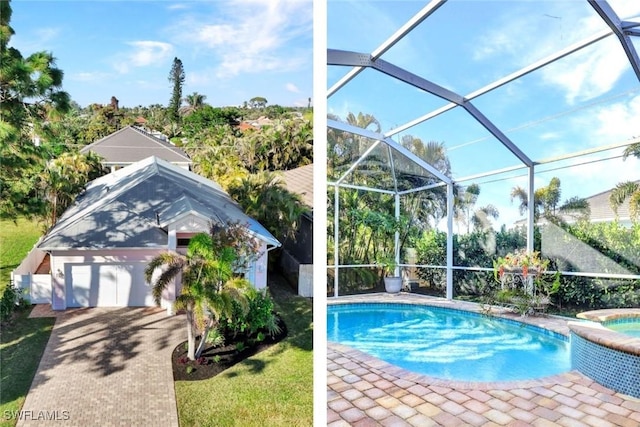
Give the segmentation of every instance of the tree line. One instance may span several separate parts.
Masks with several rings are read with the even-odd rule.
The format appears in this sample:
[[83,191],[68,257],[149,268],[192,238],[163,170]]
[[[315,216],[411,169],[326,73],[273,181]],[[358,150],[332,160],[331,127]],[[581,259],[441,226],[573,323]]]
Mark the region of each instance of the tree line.
[[[425,237],[437,231],[437,223],[447,215],[446,187],[433,175],[418,170],[398,153],[394,155],[380,146],[372,150],[373,141],[350,133],[329,128],[327,149],[329,182],[341,179],[352,187],[341,187],[338,197],[339,264],[380,264],[393,255],[395,236],[399,232],[402,259],[407,259],[401,248],[415,247],[426,238],[432,243],[441,243],[444,256],[445,240]],[[494,205],[477,206],[481,188],[474,183],[466,186],[454,185],[454,220],[463,232],[457,236],[459,241],[464,236],[484,236],[482,245],[479,240],[473,250],[489,251],[495,256],[497,234],[493,229],[493,221],[499,218],[499,211]],[[588,222],[591,209],[586,199],[574,197],[562,201],[561,180],[554,176],[547,185],[535,189],[533,196],[534,220],[536,224],[547,222],[571,231],[570,224]],[[412,152],[446,176],[452,177],[451,165],[443,142],[430,141],[426,142],[412,135],[404,135],[399,141],[400,145]],[[640,212],[640,182],[619,183],[611,193],[610,204],[615,211],[628,200],[632,216],[637,220]],[[372,269],[341,269],[340,283],[371,283],[379,280],[379,271]],[[328,194],[327,252],[329,264],[333,264],[335,247],[334,213],[335,198],[331,188]],[[349,113],[344,120],[350,124],[380,133],[380,124],[373,115]],[[425,188],[420,192],[404,194],[400,197],[400,216],[396,218],[393,194],[365,190],[365,187],[392,190],[397,187],[406,188]],[[509,194],[512,203],[516,203],[522,215],[529,209],[529,193],[520,186],[514,186]],[[640,157],[640,143],[628,146],[624,157],[633,156]],[[459,263],[472,255],[462,252]],[[364,161],[360,158],[366,151],[368,155]],[[353,170],[355,160],[361,160]],[[336,116],[330,116],[335,120],[343,120]]]
[[[296,195],[287,192],[277,172],[312,163],[313,156],[312,112],[310,108],[271,106],[264,97],[255,97],[241,106],[216,108],[206,103],[206,96],[195,92],[183,97],[184,67],[179,58],[174,58],[168,79],[172,87],[168,105],[121,107],[115,95],[106,104],[96,103],[83,107],[74,102],[62,88],[64,73],[58,68],[52,53],[38,52],[25,57],[9,43],[14,32],[10,25],[11,3],[3,0],[0,4],[0,141],[0,217],[12,219],[23,216],[39,218],[46,228],[51,227],[87,182],[105,173],[97,156],[79,154],[81,148],[129,125],[141,124],[148,130],[157,131],[167,136],[172,143],[183,148],[191,156],[196,172],[219,183],[244,207],[246,212],[261,222],[280,240],[290,236],[300,213],[305,209]],[[252,122],[260,117],[266,118],[261,125],[242,130],[238,126],[242,121]]]

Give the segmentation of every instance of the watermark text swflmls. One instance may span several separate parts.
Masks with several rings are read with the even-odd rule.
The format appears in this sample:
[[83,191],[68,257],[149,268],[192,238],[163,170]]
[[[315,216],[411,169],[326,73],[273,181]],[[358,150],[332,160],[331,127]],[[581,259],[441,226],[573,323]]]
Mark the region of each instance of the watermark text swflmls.
[[70,411],[66,410],[43,410],[39,411],[29,410],[22,410],[18,411],[10,410],[5,410],[2,417],[6,420],[23,420],[46,421],[66,421],[70,419]]

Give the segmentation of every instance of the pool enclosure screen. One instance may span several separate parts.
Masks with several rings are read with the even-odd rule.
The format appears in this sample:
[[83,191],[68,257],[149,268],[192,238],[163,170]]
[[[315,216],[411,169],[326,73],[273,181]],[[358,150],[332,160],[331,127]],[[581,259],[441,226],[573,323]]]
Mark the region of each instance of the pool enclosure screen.
[[[537,251],[554,260],[552,267],[567,277],[610,283],[639,283],[640,249],[633,236],[638,227],[640,199],[640,3],[632,0],[518,1],[428,1],[327,2],[328,66],[327,200],[328,204],[328,296],[380,291],[384,267],[403,277],[405,289],[451,297],[460,293],[472,294],[493,278],[493,260],[511,250]],[[625,235],[625,244],[616,243],[616,233]]]

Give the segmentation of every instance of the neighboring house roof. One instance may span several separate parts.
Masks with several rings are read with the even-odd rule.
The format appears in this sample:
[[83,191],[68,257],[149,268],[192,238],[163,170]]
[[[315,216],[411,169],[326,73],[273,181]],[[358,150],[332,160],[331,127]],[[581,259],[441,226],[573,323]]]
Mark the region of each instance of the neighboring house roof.
[[[613,189],[611,189],[586,198],[586,199],[590,206],[590,220],[594,222],[599,222],[612,221],[617,218],[620,220],[630,220],[629,203],[629,198],[623,204],[619,206],[616,214],[611,207],[609,199]],[[640,183],[640,180],[635,182]]]
[[139,128],[132,126],[127,126],[89,145],[82,148],[79,152],[84,153],[92,151],[99,155],[105,159],[105,164],[131,164],[149,157],[154,156],[172,163],[181,164],[191,164],[191,161],[185,152],[179,148],[150,134]]
[[245,122],[242,122],[238,124],[237,128],[242,132],[244,132],[248,130],[256,130],[257,128],[249,123]]
[[76,200],[44,238],[38,246],[42,250],[121,248],[158,248],[167,246],[167,226],[189,215],[193,215],[221,225],[235,223],[246,224],[250,232],[269,245],[280,246],[279,242],[258,222],[245,214],[237,203],[216,183],[156,157],[151,157],[87,183],[86,189]]
[[[610,196],[614,189],[610,189],[585,198],[590,208],[590,214],[588,218],[590,222],[611,222],[617,219],[618,221],[623,222],[630,221],[629,199],[619,206],[616,214],[612,208],[610,202]],[[572,215],[570,213],[562,215],[563,219],[569,223],[576,221],[576,215]],[[513,224],[517,226],[526,224],[526,219],[520,219]],[[545,219],[541,219],[540,222],[544,223]],[[640,184],[640,180],[635,182]]]
[[309,208],[313,208],[313,164],[309,164],[298,168],[282,172],[282,178],[288,191],[300,195],[304,204]]

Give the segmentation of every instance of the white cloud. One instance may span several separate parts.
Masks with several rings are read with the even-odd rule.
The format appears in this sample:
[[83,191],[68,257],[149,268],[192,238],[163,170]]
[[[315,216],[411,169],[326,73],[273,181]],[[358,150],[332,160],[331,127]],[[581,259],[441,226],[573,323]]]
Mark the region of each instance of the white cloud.
[[295,84],[291,83],[287,83],[285,86],[286,90],[293,93],[300,93],[300,90]]
[[168,43],[156,41],[134,41],[126,43],[133,48],[130,52],[119,56],[114,62],[113,66],[118,72],[123,74],[128,73],[131,67],[144,67],[154,65],[163,64],[166,59],[170,58],[174,50],[172,45]]
[[[545,2],[542,8],[538,8],[539,14],[533,15],[529,9],[520,14],[512,13],[499,16],[488,31],[482,34],[476,41],[472,55],[474,60],[498,62],[507,70],[513,71],[553,54],[570,45],[608,28],[601,18],[590,8],[575,7],[575,2]],[[578,101],[592,99],[609,91],[630,67],[627,59],[615,35],[609,37],[544,67],[534,74],[540,77],[543,84],[560,89],[569,105]],[[620,16],[627,16],[639,13],[640,9],[637,3],[633,6],[627,1],[613,6]]]
[[[217,11],[214,18],[208,20],[201,15],[186,18],[178,22],[174,29],[180,42],[198,48],[206,53],[210,52],[219,58],[215,75],[220,78],[232,77],[242,73],[255,73],[278,70],[289,71],[309,65],[312,57],[310,50],[293,47],[296,39],[303,37],[311,38],[312,30],[312,3],[308,1],[238,1],[221,4],[216,2]],[[184,31],[185,28],[194,29],[191,31]]]
[[584,100],[591,99],[608,92],[630,66],[626,57],[617,40],[610,37],[570,57],[554,63],[544,68],[541,75],[545,83],[564,89],[566,102],[573,105],[576,100]]
[[167,9],[170,10],[182,10],[187,9],[190,7],[186,4],[182,3],[176,3],[178,4],[173,4],[168,6]]
[[637,119],[640,117],[640,94],[626,102],[618,103],[598,109],[596,116],[597,127],[595,133],[601,137],[607,138],[611,143],[622,142],[633,137],[640,137],[640,120]]
[[88,82],[96,82],[101,81],[110,76],[108,73],[100,72],[78,72],[70,75],[70,79],[75,81]]

